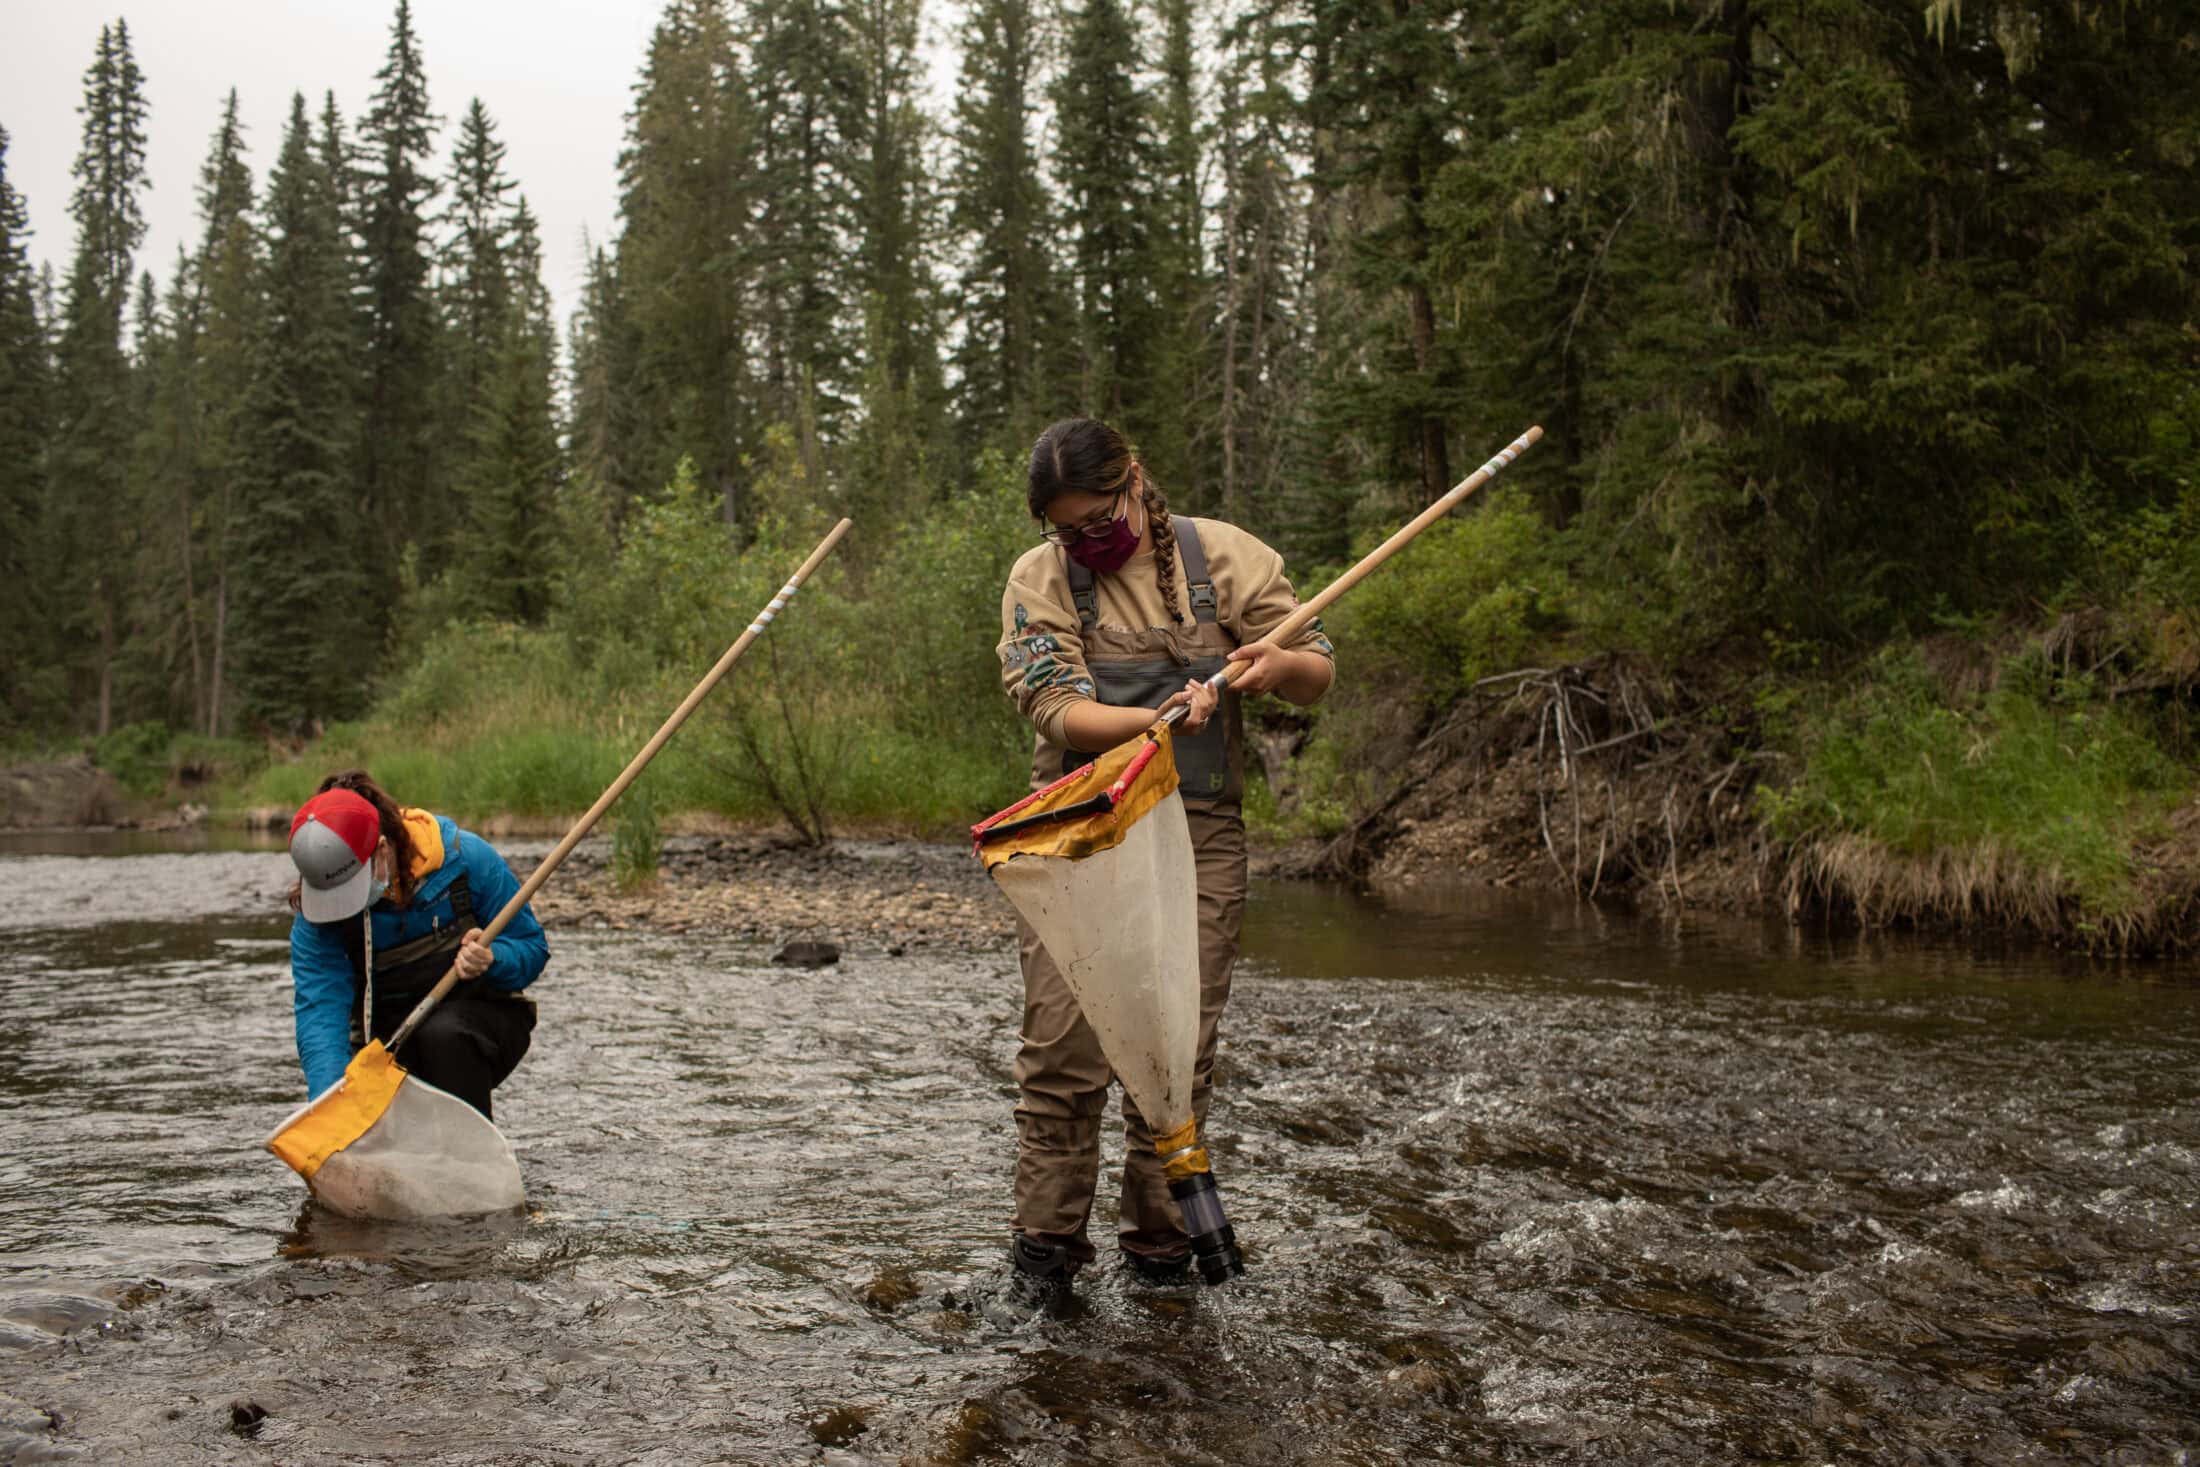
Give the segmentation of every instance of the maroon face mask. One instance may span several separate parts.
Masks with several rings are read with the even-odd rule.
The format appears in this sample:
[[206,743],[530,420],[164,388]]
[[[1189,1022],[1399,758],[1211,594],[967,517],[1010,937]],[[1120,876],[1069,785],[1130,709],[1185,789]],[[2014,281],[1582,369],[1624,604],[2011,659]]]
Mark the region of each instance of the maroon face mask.
[[1111,573],[1123,566],[1136,552],[1140,537],[1131,527],[1128,515],[1113,519],[1105,536],[1080,536],[1067,547],[1067,553],[1075,561],[1098,573]]

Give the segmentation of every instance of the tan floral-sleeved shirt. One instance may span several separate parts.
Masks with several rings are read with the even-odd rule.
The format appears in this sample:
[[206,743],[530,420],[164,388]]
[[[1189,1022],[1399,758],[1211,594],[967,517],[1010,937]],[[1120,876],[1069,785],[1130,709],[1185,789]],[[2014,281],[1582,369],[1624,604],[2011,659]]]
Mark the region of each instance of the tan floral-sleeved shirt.
[[[1002,604],[1002,632],[998,647],[1004,688],[1044,743],[1066,748],[1062,721],[1071,705],[1097,696],[1087,664],[1083,633],[1070,588],[1066,551],[1044,542],[1024,554],[1011,571]],[[1216,595],[1217,623],[1235,646],[1257,641],[1299,606],[1279,553],[1248,532],[1217,520],[1195,520]],[[1098,627],[1124,632],[1173,628],[1156,576],[1154,552],[1138,554],[1118,570],[1095,577]],[[1292,640],[1291,648],[1335,655],[1318,618]],[[1192,613],[1182,568],[1176,567],[1177,601],[1188,619]]]

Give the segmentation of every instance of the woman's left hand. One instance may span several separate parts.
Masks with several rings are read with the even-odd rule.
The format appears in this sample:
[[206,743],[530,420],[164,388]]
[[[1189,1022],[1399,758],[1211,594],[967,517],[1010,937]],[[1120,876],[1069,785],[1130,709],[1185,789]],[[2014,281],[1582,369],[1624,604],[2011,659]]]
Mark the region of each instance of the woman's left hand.
[[461,981],[472,981],[482,976],[494,962],[494,955],[490,944],[482,940],[482,928],[475,927],[466,932],[454,961],[454,966]]
[[1293,654],[1263,640],[1239,646],[1229,654],[1229,688],[1241,694],[1250,695],[1272,691],[1292,670]]

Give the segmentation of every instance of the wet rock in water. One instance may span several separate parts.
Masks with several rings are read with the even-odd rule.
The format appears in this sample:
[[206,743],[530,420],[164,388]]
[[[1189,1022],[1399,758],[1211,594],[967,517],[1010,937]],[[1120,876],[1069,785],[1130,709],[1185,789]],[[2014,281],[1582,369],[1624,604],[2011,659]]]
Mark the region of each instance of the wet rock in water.
[[1454,1396],[1454,1384],[1447,1372],[1434,1364],[1425,1361],[1395,1368],[1386,1372],[1378,1393],[1384,1400],[1397,1405],[1411,1405],[1419,1402],[1448,1403]]
[[103,1295],[124,1310],[134,1310],[154,1301],[166,1293],[167,1286],[156,1278],[148,1278],[131,1283],[111,1286],[101,1291]]
[[921,1292],[913,1277],[904,1269],[888,1269],[873,1279],[859,1291],[859,1296],[868,1307],[882,1313],[890,1313],[917,1298]]
[[1458,1364],[1458,1355],[1454,1349],[1442,1341],[1426,1335],[1395,1336],[1383,1342],[1379,1348],[1380,1354],[1393,1365],[1407,1366],[1425,1363]]
[[976,1316],[964,1309],[955,1307],[951,1297],[942,1301],[942,1306],[938,1310],[913,1318],[913,1326],[938,1334],[957,1337],[967,1335],[976,1325]]
[[35,1406],[11,1395],[0,1393],[0,1441],[9,1436],[23,1436],[59,1431],[61,1424],[59,1416],[48,1407]]
[[239,1400],[231,1403],[229,1407],[229,1420],[230,1430],[239,1436],[250,1439],[257,1437],[269,1412],[256,1402]]
[[102,1327],[114,1318],[117,1311],[103,1300],[78,1295],[41,1293],[23,1295],[9,1301],[4,1311],[0,1311],[0,1322],[47,1336],[64,1336],[82,1330]]
[[815,968],[836,964],[841,956],[838,944],[816,941],[794,941],[786,944],[772,959],[774,965]]
[[976,1402],[967,1402],[945,1431],[937,1449],[911,1460],[920,1467],[958,1467],[1005,1452],[1011,1445],[1011,1435],[992,1408]]
[[850,1444],[869,1429],[866,1409],[853,1406],[843,1406],[824,1413],[810,1421],[809,1429],[814,1439],[821,1445],[829,1447],[842,1447]]

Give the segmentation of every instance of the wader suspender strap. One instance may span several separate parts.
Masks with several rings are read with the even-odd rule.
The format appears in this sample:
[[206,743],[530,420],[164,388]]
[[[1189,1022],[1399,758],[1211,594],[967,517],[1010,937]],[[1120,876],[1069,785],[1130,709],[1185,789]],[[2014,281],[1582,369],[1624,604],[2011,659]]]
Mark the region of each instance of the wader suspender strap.
[[1175,532],[1178,557],[1196,624],[1211,624],[1217,620],[1217,600],[1214,587],[1209,577],[1203,549],[1196,529],[1190,519],[1171,516],[1171,523]]
[[1068,560],[1068,575],[1073,601],[1079,616],[1081,628],[1088,631],[1097,623],[1095,578],[1093,571],[1071,556]]
[[371,917],[372,902],[361,913],[363,937],[364,967],[365,978],[361,1025],[362,1044],[372,1040],[371,1025],[373,985],[373,947]]
[[[452,908],[451,922],[443,923],[439,917],[430,932],[388,950],[382,956],[392,964],[392,974],[380,986],[397,997],[422,994],[441,976],[458,944],[456,939],[475,923],[467,875],[460,873],[443,895]],[[359,984],[365,1035],[371,1037],[373,995],[377,985],[370,908],[362,916],[358,937],[348,925],[338,924],[336,928],[354,965],[354,984]]]
[[[1171,515],[1178,559],[1196,623],[1214,623],[1217,619],[1217,597],[1209,576],[1202,546],[1192,520]],[[1081,626],[1088,630],[1097,624],[1095,573],[1073,557],[1068,560],[1068,579]]]

